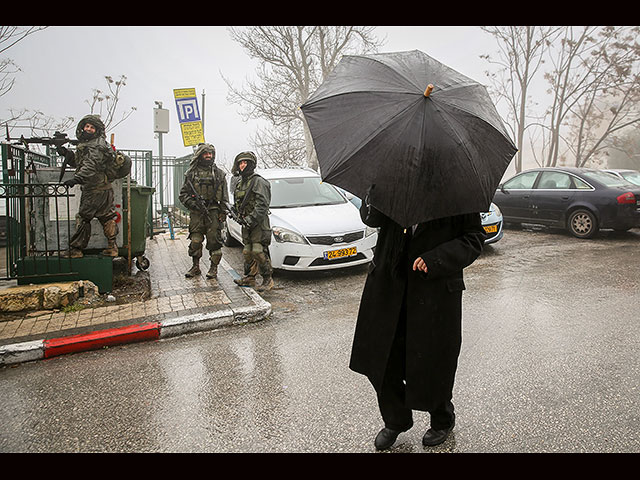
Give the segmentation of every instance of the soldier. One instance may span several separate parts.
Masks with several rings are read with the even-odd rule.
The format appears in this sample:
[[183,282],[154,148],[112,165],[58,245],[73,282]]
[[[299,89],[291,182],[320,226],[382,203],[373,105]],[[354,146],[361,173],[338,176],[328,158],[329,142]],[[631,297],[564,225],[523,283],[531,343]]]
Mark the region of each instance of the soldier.
[[185,174],[185,181],[179,195],[179,200],[190,212],[189,234],[190,244],[188,250],[193,262],[191,269],[184,275],[188,278],[200,275],[199,261],[202,254],[202,246],[205,236],[207,241],[206,245],[210,258],[210,267],[206,278],[217,278],[217,269],[222,257],[222,225],[226,217],[224,210],[224,204],[228,202],[228,193],[226,184],[225,173],[215,165],[215,149],[213,145],[204,143],[199,145],[194,153],[189,167]]
[[76,216],[76,230],[69,243],[70,248],[69,252],[63,252],[60,256],[76,258],[82,257],[91,235],[91,222],[93,218],[98,218],[103,228],[103,232],[107,239],[107,248],[102,251],[103,255],[114,257],[118,255],[116,240],[118,229],[116,221],[117,215],[114,204],[114,193],[111,183],[112,179],[107,174],[109,168],[113,165],[115,154],[113,149],[106,141],[105,127],[98,115],[88,115],[81,119],[76,128],[76,133],[78,144],[75,152],[62,146],[56,148],[59,154],[65,156],[68,165],[75,167],[74,177],[64,182],[67,186],[72,187],[77,184],[81,185],[81,194],[79,210]]
[[244,265],[244,276],[240,279],[234,279],[235,283],[241,286],[249,286],[256,287],[255,276],[259,270],[263,280],[262,285],[256,289],[260,291],[267,291],[273,287],[272,272],[272,267],[269,254],[269,247],[271,240],[271,230],[269,218],[269,206],[271,198],[271,191],[269,182],[255,172],[257,158],[253,152],[242,152],[236,156],[232,170],[232,174],[240,176],[234,187],[234,199],[236,210],[244,222],[242,230]]

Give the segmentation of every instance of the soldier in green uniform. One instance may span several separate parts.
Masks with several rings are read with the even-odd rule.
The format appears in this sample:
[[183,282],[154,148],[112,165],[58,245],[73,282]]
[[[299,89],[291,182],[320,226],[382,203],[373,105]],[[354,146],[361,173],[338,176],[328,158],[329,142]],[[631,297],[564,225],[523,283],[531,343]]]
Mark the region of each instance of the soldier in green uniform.
[[190,212],[189,234],[190,244],[187,252],[192,258],[192,268],[184,275],[188,278],[200,275],[199,261],[202,254],[203,242],[206,236],[206,247],[209,252],[210,262],[210,268],[207,274],[207,278],[216,278],[217,270],[222,257],[222,225],[226,217],[223,205],[228,202],[228,193],[226,185],[225,174],[215,163],[215,149],[213,145],[204,143],[199,145],[194,152],[190,165],[185,174],[185,181],[179,195],[179,200]]
[[239,175],[239,180],[235,182],[234,193],[234,199],[236,210],[244,222],[242,229],[244,268],[244,277],[234,280],[238,285],[256,287],[255,276],[259,272],[263,279],[262,283],[256,290],[261,291],[267,291],[273,287],[272,272],[273,272],[269,253],[269,247],[271,240],[271,228],[268,214],[271,197],[271,191],[269,182],[255,172],[257,158],[253,152],[242,152],[236,156],[232,170],[233,175]]
[[76,133],[78,144],[75,151],[69,150],[62,146],[57,149],[59,154],[65,156],[67,164],[76,168],[73,177],[63,183],[71,188],[77,184],[81,185],[81,194],[79,210],[76,216],[76,230],[69,243],[70,251],[61,253],[61,256],[76,258],[82,257],[91,235],[91,222],[93,218],[98,218],[103,228],[104,233],[107,239],[107,247],[101,254],[113,257],[118,255],[116,240],[118,229],[116,221],[117,215],[114,204],[114,193],[108,173],[113,164],[115,156],[114,149],[106,142],[105,126],[97,115],[87,115],[81,119],[76,128]]

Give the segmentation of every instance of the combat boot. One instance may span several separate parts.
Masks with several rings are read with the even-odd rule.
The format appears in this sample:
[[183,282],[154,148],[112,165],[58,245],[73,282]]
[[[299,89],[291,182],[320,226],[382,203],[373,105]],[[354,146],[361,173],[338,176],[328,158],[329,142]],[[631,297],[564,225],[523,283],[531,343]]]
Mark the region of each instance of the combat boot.
[[265,276],[263,276],[263,281],[262,283],[256,290],[260,292],[268,291],[272,289],[274,285],[273,278],[269,275]]
[[255,277],[247,275],[239,279],[234,279],[235,283],[240,286],[244,286],[255,287],[256,283],[255,282]]
[[108,242],[107,248],[102,251],[102,255],[113,257],[118,257],[118,248],[116,242],[116,237],[118,232],[118,228],[117,223],[113,220],[108,220],[103,226],[103,230]]
[[200,270],[199,263],[199,257],[192,257],[193,263],[192,267],[189,271],[185,273],[185,277],[190,278],[197,276],[199,276],[201,272]]
[[212,263],[206,275],[206,277],[209,279],[218,277],[217,276],[218,265]]
[[65,258],[82,258],[83,254],[82,250],[75,248],[71,248],[70,251],[65,251],[61,252],[59,256]]
[[217,278],[218,266],[221,260],[222,254],[220,253],[216,253],[211,255],[210,256],[210,266],[209,270],[206,275],[206,277],[210,279],[213,278]]
[[118,248],[115,240],[109,240],[108,243],[107,248],[102,251],[102,255],[113,257],[117,257],[118,255]]

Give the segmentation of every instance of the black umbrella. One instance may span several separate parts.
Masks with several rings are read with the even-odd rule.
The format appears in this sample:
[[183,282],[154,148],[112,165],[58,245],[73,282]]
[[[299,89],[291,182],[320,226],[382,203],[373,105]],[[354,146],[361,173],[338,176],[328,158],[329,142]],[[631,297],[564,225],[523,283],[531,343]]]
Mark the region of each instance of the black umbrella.
[[499,183],[516,150],[484,86],[419,51],[413,51],[343,57],[334,70],[301,108],[313,139],[323,181],[339,186],[362,198],[370,191],[371,204],[404,227],[433,219],[466,213],[487,211]]

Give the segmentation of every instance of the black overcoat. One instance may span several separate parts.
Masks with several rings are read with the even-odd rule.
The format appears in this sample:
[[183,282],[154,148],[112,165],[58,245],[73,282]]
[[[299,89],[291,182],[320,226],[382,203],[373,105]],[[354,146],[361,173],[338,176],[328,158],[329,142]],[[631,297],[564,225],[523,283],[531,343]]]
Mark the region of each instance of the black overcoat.
[[[410,409],[428,411],[452,398],[453,385],[461,343],[463,273],[463,269],[471,264],[481,253],[485,237],[479,213],[462,215],[421,223],[415,228],[404,229],[376,210],[363,204],[360,215],[367,225],[380,228],[375,254],[369,270],[362,296],[356,325],[350,361],[350,369],[367,376],[376,391],[380,390],[400,314],[406,294],[406,389],[405,404]],[[419,256],[423,258],[428,268],[427,273],[412,270],[413,261]]]

